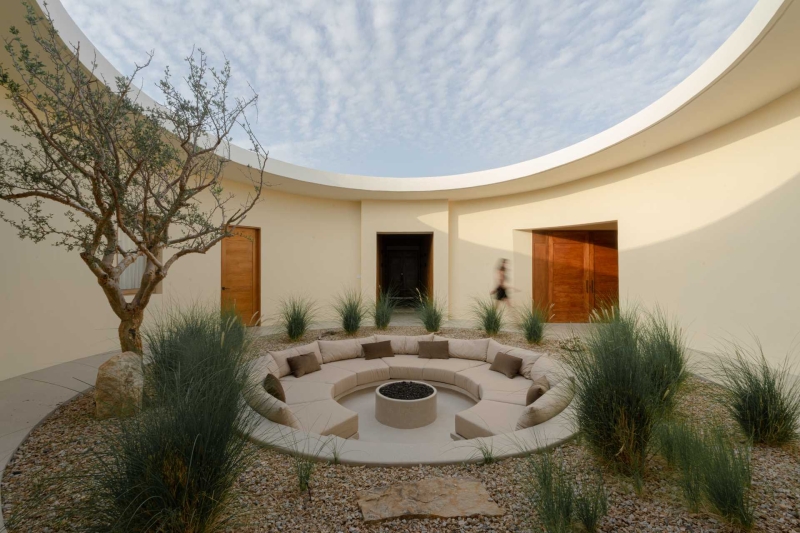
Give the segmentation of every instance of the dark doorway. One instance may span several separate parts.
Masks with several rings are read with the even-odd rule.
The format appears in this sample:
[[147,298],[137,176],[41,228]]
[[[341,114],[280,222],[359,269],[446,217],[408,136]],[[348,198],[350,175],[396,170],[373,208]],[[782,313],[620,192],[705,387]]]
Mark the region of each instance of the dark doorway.
[[419,294],[427,295],[433,288],[433,255],[432,250],[433,234],[377,234],[377,241],[377,292],[391,290],[399,305],[413,305]]

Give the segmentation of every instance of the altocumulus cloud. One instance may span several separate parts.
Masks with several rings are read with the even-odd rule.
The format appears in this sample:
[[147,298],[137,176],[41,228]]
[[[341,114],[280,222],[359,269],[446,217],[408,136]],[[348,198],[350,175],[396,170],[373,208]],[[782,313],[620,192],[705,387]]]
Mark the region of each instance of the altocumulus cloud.
[[231,60],[238,94],[249,94],[249,82],[260,95],[257,132],[273,158],[326,170],[382,176],[411,176],[452,174],[496,167],[527,160],[584,139],[638,112],[683,80],[725,41],[751,10],[756,0],[652,0],[648,1],[512,0],[452,1],[422,0],[233,0],[226,2],[206,0],[62,0],[69,13],[103,54],[124,73],[153,49],[156,55],[143,80],[145,90],[158,99],[154,84],[167,64],[177,75],[193,46],[201,47],[215,63]]

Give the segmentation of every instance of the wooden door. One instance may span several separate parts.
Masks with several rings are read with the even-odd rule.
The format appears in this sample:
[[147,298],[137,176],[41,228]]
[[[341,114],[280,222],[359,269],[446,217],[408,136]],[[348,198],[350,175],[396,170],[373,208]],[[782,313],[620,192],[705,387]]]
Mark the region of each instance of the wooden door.
[[565,231],[533,232],[533,299],[538,305],[551,305],[552,322],[588,322],[591,312],[600,304],[618,299],[618,259],[616,231]]
[[618,302],[619,296],[619,277],[617,231],[612,230],[608,231],[591,231],[593,246],[593,267],[594,273],[592,291],[594,295],[594,308]]
[[589,242],[587,232],[554,232],[549,235],[550,239],[550,276],[549,299],[552,305],[553,320],[559,322],[587,322],[592,308],[592,301],[588,283],[591,276],[591,246]]
[[222,261],[221,272],[221,305],[225,308],[231,307],[235,309],[245,323],[252,326],[260,324],[260,231],[256,228],[237,227],[233,229],[233,236],[223,239],[221,246]]

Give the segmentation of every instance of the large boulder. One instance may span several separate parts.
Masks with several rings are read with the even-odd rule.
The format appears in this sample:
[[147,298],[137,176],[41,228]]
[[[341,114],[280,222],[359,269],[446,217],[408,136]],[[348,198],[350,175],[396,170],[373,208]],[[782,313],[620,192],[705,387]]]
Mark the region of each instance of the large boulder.
[[142,357],[134,352],[124,352],[114,356],[100,366],[97,377],[95,387],[96,418],[101,419],[116,417],[122,418],[132,416],[140,409],[142,401],[143,379]]

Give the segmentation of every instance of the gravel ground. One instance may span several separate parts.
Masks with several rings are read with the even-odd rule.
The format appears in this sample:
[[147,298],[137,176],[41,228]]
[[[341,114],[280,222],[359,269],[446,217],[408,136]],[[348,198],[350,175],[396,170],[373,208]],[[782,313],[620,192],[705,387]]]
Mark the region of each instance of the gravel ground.
[[[299,492],[292,459],[273,451],[253,448],[256,458],[254,465],[237,482],[239,522],[232,532],[440,532],[533,531],[531,507],[525,496],[525,459],[511,459],[488,465],[421,466],[410,468],[373,468],[318,464],[313,475],[311,496]],[[50,489],[31,515],[12,532],[33,532],[80,531],[80,523],[69,527],[50,509],[87,497],[80,490],[58,491],[48,484],[50,476],[80,473],[86,469],[82,455],[98,443],[108,423],[94,420],[92,396],[82,396],[62,405],[25,441],[7,467],[2,478],[3,513],[11,516],[42,486]],[[693,514],[686,510],[674,475],[658,457],[650,459],[643,491],[637,495],[630,481],[599,464],[580,442],[572,442],[557,449],[555,453],[580,475],[591,476],[602,473],[609,496],[609,515],[603,520],[601,530],[605,532],[709,532],[730,530],[712,515],[704,512]],[[364,524],[358,507],[356,492],[393,482],[412,481],[436,476],[466,476],[482,480],[494,500],[508,511],[504,517],[442,520],[430,519],[395,520],[376,524]],[[783,532],[800,532],[800,448],[792,446],[778,449],[757,446],[753,451],[753,497],[757,510],[756,531]],[[680,400],[678,412],[699,424],[722,423],[735,427],[723,409],[711,401],[716,385],[691,377]],[[290,345],[277,336],[269,336],[259,340],[265,348],[280,348]],[[482,337],[480,333],[472,330],[446,330],[445,335],[466,338]],[[502,333],[499,342],[524,346],[524,342],[518,334]],[[549,341],[541,348],[555,356],[559,355],[559,341]],[[417,328],[392,328],[391,334],[416,334],[423,332]],[[340,333],[330,332],[324,338],[342,337]]]

